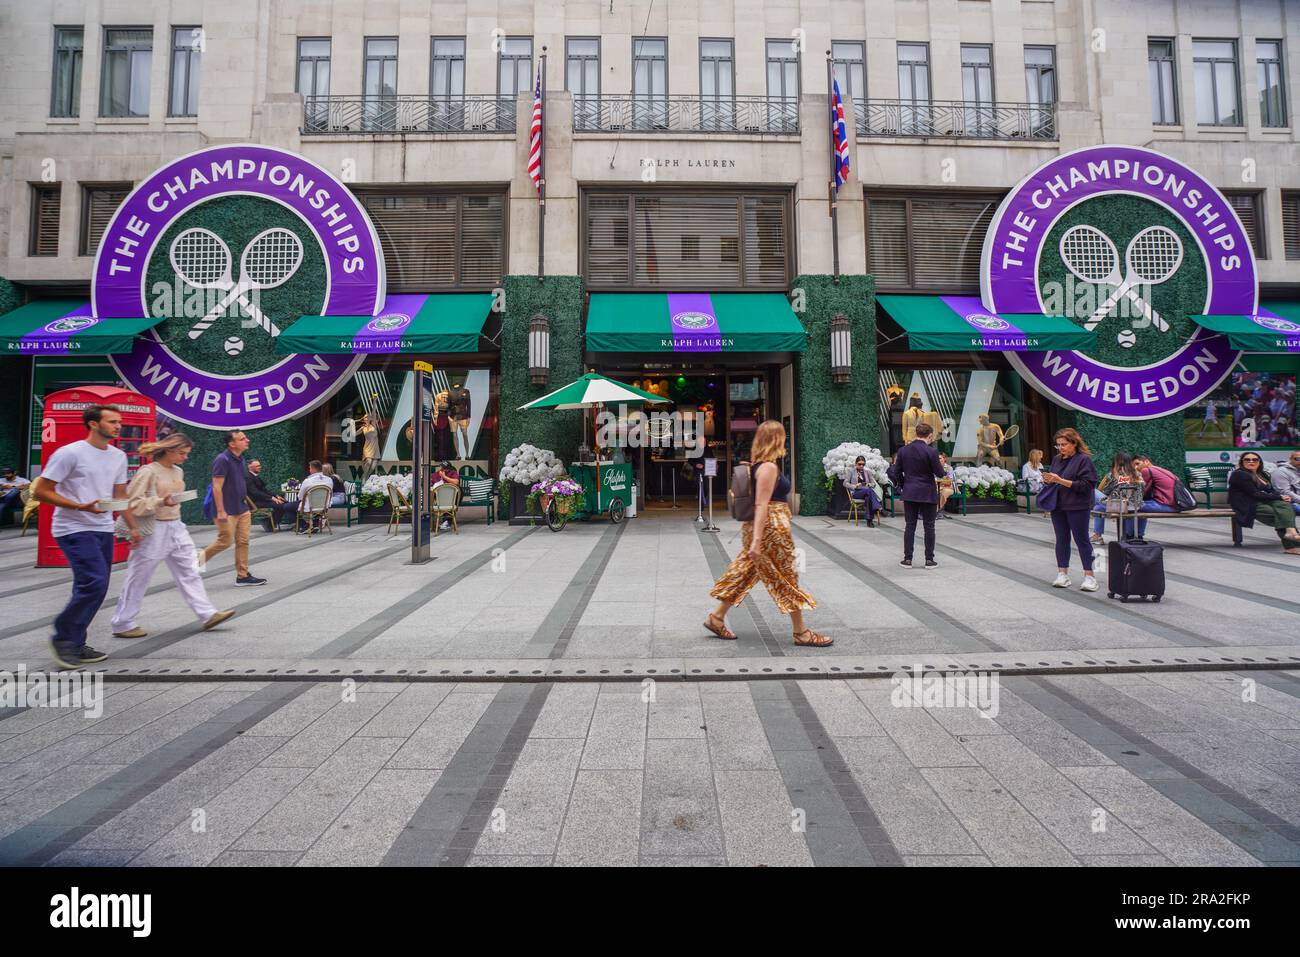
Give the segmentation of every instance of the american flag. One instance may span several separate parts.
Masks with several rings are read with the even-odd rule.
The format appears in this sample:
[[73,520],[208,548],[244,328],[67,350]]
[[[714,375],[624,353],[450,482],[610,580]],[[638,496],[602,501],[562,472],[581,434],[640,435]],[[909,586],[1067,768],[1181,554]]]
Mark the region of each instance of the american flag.
[[847,180],[850,168],[849,144],[847,138],[843,102],[839,89],[837,80],[833,79],[832,84],[831,116],[835,174],[834,185],[836,192]]
[[532,115],[530,150],[528,162],[528,172],[540,195],[542,184],[542,146],[543,112],[541,88],[541,75],[539,67],[538,77],[535,88],[535,96]]

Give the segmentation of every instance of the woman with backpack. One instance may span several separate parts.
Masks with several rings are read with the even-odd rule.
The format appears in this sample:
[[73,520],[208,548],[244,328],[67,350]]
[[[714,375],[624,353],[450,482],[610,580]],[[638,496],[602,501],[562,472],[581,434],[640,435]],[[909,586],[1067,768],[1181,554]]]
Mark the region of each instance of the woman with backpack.
[[725,616],[761,579],[781,612],[791,616],[794,644],[825,648],[833,643],[832,639],[805,626],[802,610],[815,608],[815,600],[800,588],[796,570],[788,500],[791,484],[778,467],[777,460],[785,455],[785,429],[779,421],[767,420],[759,425],[754,436],[749,464],[738,469],[742,482],[733,481],[733,489],[732,516],[742,521],[742,545],[739,553],[716,583],[710,594],[721,603],[704,621],[704,627],[719,638],[732,640],[738,637],[726,627]]
[[184,600],[206,631],[234,616],[234,610],[220,611],[211,603],[198,570],[196,549],[180,516],[180,504],[175,498],[185,487],[182,466],[192,449],[194,443],[182,433],[173,433],[163,439],[140,446],[139,455],[152,460],[137,470],[128,488],[129,507],[144,538],[131,548],[124,582],[111,623],[113,635],[120,638],[141,638],[148,633],[135,625],[151,578],[159,562],[166,563]]

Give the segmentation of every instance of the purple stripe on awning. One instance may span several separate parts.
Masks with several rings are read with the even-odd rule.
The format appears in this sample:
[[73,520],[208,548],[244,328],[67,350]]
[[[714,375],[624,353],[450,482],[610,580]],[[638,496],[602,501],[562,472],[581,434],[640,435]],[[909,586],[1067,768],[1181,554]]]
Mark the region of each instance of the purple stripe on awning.
[[1031,343],[1026,333],[1004,318],[986,310],[978,296],[942,296],[941,300],[972,328],[973,334],[972,347],[992,351],[1028,351]]
[[667,293],[673,352],[710,352],[721,351],[721,336],[710,295],[697,293]]
[[374,354],[395,353],[402,351],[402,339],[409,326],[429,298],[427,294],[388,295],[378,315],[371,319],[356,333],[353,343],[353,352]]
[[1265,308],[1261,307],[1256,310],[1256,314],[1250,317],[1253,322],[1272,333],[1277,334],[1276,347],[1289,352],[1300,352],[1300,325],[1277,314]]
[[73,351],[72,337],[98,324],[101,320],[91,315],[91,304],[87,302],[58,319],[51,322],[22,336],[20,341],[24,352],[54,353]]

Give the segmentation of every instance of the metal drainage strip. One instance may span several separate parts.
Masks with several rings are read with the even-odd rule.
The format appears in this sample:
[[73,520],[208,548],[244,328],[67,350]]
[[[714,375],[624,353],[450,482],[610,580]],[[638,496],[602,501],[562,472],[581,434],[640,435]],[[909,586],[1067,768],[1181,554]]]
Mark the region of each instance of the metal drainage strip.
[[995,670],[1000,672],[1033,674],[1068,670],[1075,673],[1152,670],[1161,671],[1266,669],[1273,670],[1300,670],[1300,656],[1171,656],[1166,653],[1164,657],[1146,656],[1122,658],[1061,658],[1018,660],[1006,655],[1006,661],[966,660],[960,663],[938,658],[920,662],[913,656],[876,666],[839,664],[805,664],[787,659],[769,666],[710,666],[695,668],[541,668],[527,669],[495,667],[427,669],[370,669],[150,668],[120,668],[102,671],[106,680],[257,680],[306,681],[353,677],[374,681],[543,681],[640,680],[649,676],[664,680],[783,679],[790,676],[831,678],[846,677],[883,677],[898,673],[939,671]]

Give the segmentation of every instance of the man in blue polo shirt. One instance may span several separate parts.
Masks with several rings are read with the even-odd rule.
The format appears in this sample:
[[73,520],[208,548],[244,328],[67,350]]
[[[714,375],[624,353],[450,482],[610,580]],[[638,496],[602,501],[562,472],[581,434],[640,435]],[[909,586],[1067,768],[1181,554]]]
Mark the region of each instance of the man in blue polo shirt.
[[226,447],[214,460],[212,467],[212,483],[218,538],[202,552],[202,564],[206,565],[214,556],[234,544],[235,550],[236,586],[265,585],[267,580],[251,575],[248,562],[248,553],[251,513],[247,500],[246,467],[242,456],[249,446],[249,438],[240,430],[224,432]]

